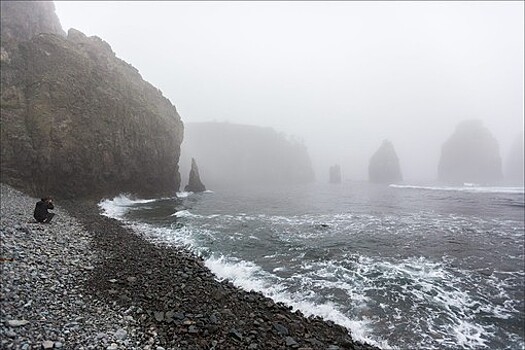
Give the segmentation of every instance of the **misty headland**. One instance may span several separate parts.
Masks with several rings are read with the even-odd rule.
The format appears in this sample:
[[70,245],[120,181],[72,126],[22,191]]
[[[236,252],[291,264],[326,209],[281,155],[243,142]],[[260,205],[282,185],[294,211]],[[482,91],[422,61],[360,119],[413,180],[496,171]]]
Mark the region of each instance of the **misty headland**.
[[[140,3],[2,2],[1,191],[14,203],[11,208],[2,200],[2,240],[9,243],[9,274],[20,277],[3,284],[2,345],[20,347],[93,342],[105,348],[184,347],[191,349],[238,349],[291,348],[324,349],[420,348],[435,349],[523,347],[524,212],[523,157],[523,4],[360,3],[344,2],[193,3],[179,2]],[[91,328],[72,334],[60,330],[71,325],[67,310],[58,314],[54,330],[36,321],[40,310],[61,310],[59,297],[25,295],[24,286],[34,286],[33,269],[52,269],[52,276],[61,274],[57,244],[76,262],[80,253],[66,242],[78,236],[96,258],[87,266],[64,261],[75,284],[68,299],[82,299],[86,309],[113,310],[109,317],[85,315],[110,330],[114,311],[124,315],[121,327],[99,336]],[[27,221],[26,205],[41,195],[53,195],[62,206],[56,226],[41,227]],[[44,266],[28,257],[29,241],[39,253],[51,245],[50,264]],[[63,303],[77,314],[82,307]],[[60,22],[81,28],[63,30]],[[83,323],[83,313],[73,322]]]

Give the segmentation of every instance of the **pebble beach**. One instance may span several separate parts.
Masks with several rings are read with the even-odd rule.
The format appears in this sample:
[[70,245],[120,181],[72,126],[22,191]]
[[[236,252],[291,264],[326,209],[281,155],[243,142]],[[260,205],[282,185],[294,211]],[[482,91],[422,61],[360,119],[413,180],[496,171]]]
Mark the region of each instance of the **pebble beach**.
[[90,274],[99,263],[99,257],[93,249],[91,236],[78,222],[58,206],[53,212],[57,214],[50,225],[33,223],[32,212],[37,199],[29,197],[3,184],[1,188],[1,222],[0,226],[1,252],[1,309],[0,348],[5,349],[49,349],[53,348],[76,349],[119,349],[131,348],[137,343],[132,336],[135,322],[126,310],[114,304],[108,304],[85,293],[85,286]]
[[378,349],[370,345],[355,342],[346,328],[317,317],[307,317],[281,303],[276,303],[259,293],[240,290],[227,281],[218,281],[199,258],[186,251],[152,244],[115,220],[101,216],[96,202],[84,201],[62,201],[55,204],[56,215],[51,224],[37,224],[31,216],[37,200],[2,183],[0,235],[1,244],[0,349],[231,349]]

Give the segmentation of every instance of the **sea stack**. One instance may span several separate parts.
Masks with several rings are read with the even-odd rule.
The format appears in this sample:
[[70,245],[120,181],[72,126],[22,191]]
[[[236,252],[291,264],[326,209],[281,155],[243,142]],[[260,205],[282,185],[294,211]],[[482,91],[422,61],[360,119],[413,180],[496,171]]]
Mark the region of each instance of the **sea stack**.
[[339,165],[338,164],[334,164],[336,165],[331,166],[329,170],[329,182],[334,184],[338,184],[341,183],[341,170]]
[[380,147],[371,158],[369,164],[369,181],[373,183],[389,184],[402,181],[402,176],[399,161],[393,145],[390,141],[384,140]]
[[178,164],[183,134],[183,125],[177,110],[158,89],[142,79],[136,68],[116,57],[109,44],[97,37],[89,37],[74,29],[69,29],[67,37],[61,27],[52,2],[1,1],[1,141],[0,147],[2,168],[1,181],[35,196],[48,192],[58,198],[98,198],[114,196],[120,193],[130,193],[146,198],[175,195],[181,185]]
[[480,120],[468,120],[458,124],[455,131],[449,139],[443,144],[442,149],[441,156],[438,167],[438,177],[440,181],[457,184],[469,183],[484,184],[489,184],[497,182],[502,179],[502,168],[498,142]]
[[519,185],[523,185],[525,181],[525,172],[524,174],[525,166],[525,156],[524,151],[525,147],[524,142],[524,136],[523,132],[517,136],[513,143],[510,151],[506,159],[505,174],[505,179],[508,184]]
[[200,178],[198,167],[194,158],[192,158],[191,165],[191,169],[189,175],[189,181],[187,185],[185,187],[185,191],[190,192],[202,192],[206,191],[206,189]]

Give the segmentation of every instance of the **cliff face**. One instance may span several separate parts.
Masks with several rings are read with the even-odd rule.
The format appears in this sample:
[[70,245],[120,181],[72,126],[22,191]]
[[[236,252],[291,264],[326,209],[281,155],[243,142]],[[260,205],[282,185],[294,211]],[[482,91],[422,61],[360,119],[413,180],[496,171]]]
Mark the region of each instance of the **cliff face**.
[[282,184],[304,183],[314,180],[314,175],[307,150],[302,144],[290,141],[270,128],[235,124],[210,122],[211,123],[185,123],[185,140],[183,146],[183,160],[181,164],[189,164],[189,160],[193,157],[199,160],[201,174],[206,177],[206,184],[208,188]]
[[[127,192],[143,196],[173,195],[180,186],[178,162],[183,134],[183,126],[175,107],[154,87],[143,80],[137,70],[117,57],[106,42],[96,37],[87,37],[79,31],[70,30],[67,37],[60,36],[54,12],[47,11],[52,3],[16,2],[2,3],[1,145],[2,181],[36,195],[49,194],[60,197],[102,197]],[[39,18],[34,22],[42,24],[39,30],[37,23],[23,35],[16,37],[12,35],[24,16]],[[38,16],[33,13],[40,11],[44,6],[47,10]],[[31,35],[49,30],[53,33]],[[12,19],[4,24],[4,16]],[[3,34],[9,34],[6,41]]]
[[45,1],[38,2],[26,1],[0,1],[1,17],[1,25],[2,47],[6,41],[12,42],[29,40],[34,36],[41,33],[49,33],[59,35],[65,37],[65,33],[62,28],[55,12],[55,8],[53,2]]
[[402,181],[402,176],[398,158],[392,143],[389,141],[385,140],[380,147],[371,158],[369,164],[369,181],[375,183],[390,184]]
[[488,184],[500,181],[502,178],[502,169],[498,143],[487,128],[483,126],[482,122],[478,120],[469,120],[459,124],[451,137],[443,144],[441,156],[438,167],[438,176],[441,181],[452,183],[469,183]]

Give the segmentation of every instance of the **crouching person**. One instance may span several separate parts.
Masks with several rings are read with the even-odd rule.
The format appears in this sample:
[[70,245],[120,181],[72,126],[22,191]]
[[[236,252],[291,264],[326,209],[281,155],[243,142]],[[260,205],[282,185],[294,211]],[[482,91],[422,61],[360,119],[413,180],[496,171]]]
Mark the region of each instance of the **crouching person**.
[[53,203],[53,199],[50,197],[44,197],[40,201],[36,203],[36,206],[34,212],[34,218],[35,218],[37,222],[44,223],[50,223],[50,222],[55,215],[54,213],[51,213],[47,211],[50,210],[54,209]]

